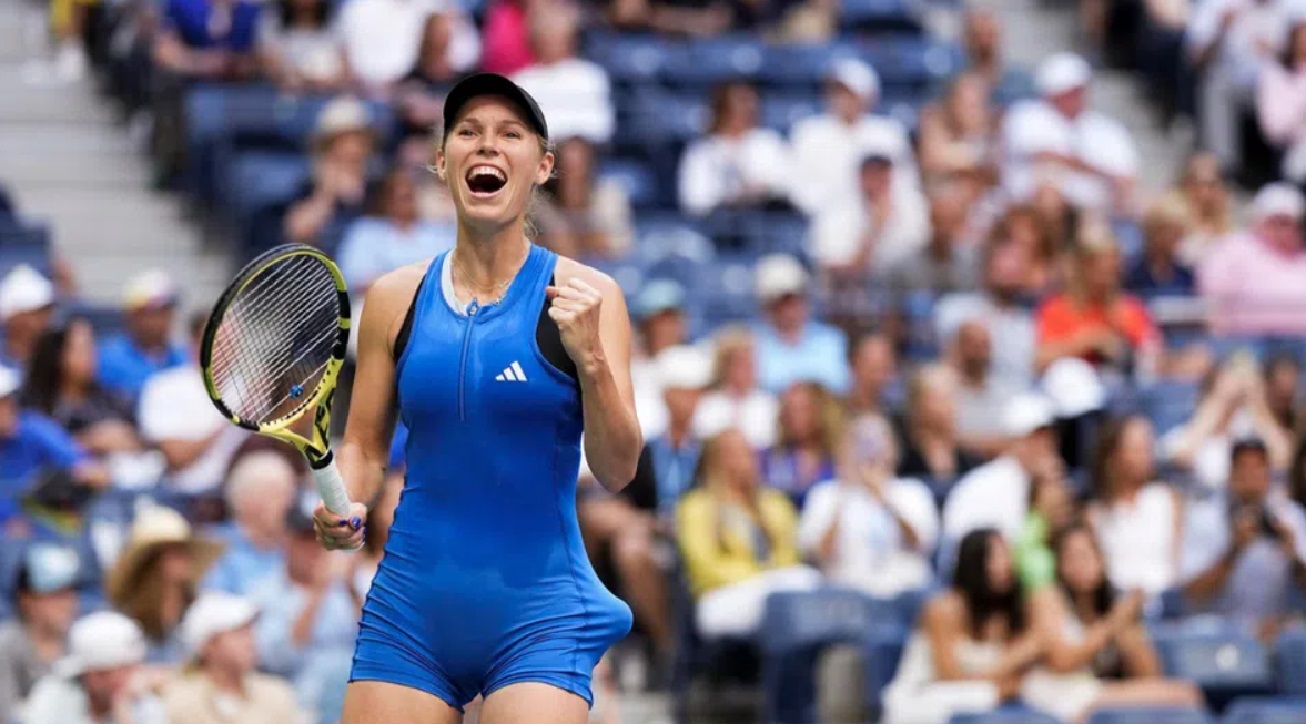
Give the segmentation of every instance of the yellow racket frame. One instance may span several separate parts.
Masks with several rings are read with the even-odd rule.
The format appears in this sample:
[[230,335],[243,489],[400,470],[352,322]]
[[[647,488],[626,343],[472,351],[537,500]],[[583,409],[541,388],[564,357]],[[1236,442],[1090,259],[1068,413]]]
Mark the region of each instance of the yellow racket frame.
[[[235,426],[292,444],[315,468],[330,461],[329,435],[332,401],[339,374],[344,364],[351,328],[350,307],[347,286],[339,268],[327,255],[317,248],[300,244],[288,244],[276,247],[258,256],[246,265],[218,299],[205,326],[200,353],[200,365],[206,390],[215,407]],[[261,423],[244,419],[230,410],[222,400],[212,374],[212,346],[219,326],[228,308],[241,292],[275,264],[295,256],[309,256],[320,262],[331,274],[340,301],[340,314],[337,325],[337,335],[331,357],[315,389],[291,412],[277,419]],[[290,429],[310,410],[315,410],[312,440]]]

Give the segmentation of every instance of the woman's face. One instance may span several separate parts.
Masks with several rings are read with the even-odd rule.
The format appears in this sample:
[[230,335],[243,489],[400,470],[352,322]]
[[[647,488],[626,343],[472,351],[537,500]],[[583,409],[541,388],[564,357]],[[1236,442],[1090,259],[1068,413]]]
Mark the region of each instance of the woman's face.
[[426,63],[440,62],[446,59],[452,36],[452,26],[447,14],[432,14],[424,26],[424,33],[422,50],[425,55],[421,60]]
[[1104,565],[1088,530],[1078,530],[1069,534],[1062,543],[1059,553],[1057,565],[1063,580],[1072,593],[1077,594],[1089,593],[1099,586],[1105,575]]
[[1000,535],[992,535],[988,542],[988,554],[986,564],[986,572],[991,589],[996,593],[1002,594],[1011,591],[1014,585],[1015,577],[1012,557],[1009,548]]
[[818,401],[808,386],[796,385],[787,390],[781,399],[780,417],[779,421],[783,438],[794,442],[805,443],[814,439],[819,433],[819,416]]
[[66,336],[62,358],[64,376],[70,381],[82,383],[94,380],[98,363],[94,334],[89,324],[79,320],[71,325]]
[[545,183],[553,170],[554,154],[542,151],[539,138],[509,100],[495,96],[483,96],[469,100],[436,154],[436,169],[446,181],[462,221],[491,232],[520,220],[524,215],[535,186]]
[[1113,250],[1104,250],[1089,255],[1085,258],[1080,272],[1083,276],[1084,283],[1091,293],[1107,293],[1115,290],[1119,287],[1121,266],[1120,255]]
[[756,385],[756,368],[753,349],[751,344],[739,344],[730,349],[725,355],[723,361],[723,381],[726,387],[736,390],[750,390]]
[[1151,227],[1151,233],[1147,241],[1151,249],[1155,252],[1163,255],[1167,258],[1173,258],[1185,233],[1184,226],[1171,220],[1160,220]]
[[940,375],[925,382],[918,397],[916,413],[921,422],[933,428],[946,427],[952,425],[955,417],[955,403],[951,380],[945,376]]
[[1040,251],[1040,231],[1037,219],[1029,214],[1019,214],[1011,218],[1007,227],[1008,241],[1025,249],[1032,255],[1037,255]]
[[744,436],[737,431],[732,430],[722,433],[718,441],[718,458],[722,473],[735,486],[745,492],[750,492],[756,488],[758,483],[758,464],[755,454]]
[[1150,422],[1143,418],[1131,418],[1122,431],[1119,444],[1115,453],[1118,475],[1127,482],[1144,483],[1153,471],[1155,442],[1153,430]]
[[746,85],[733,85],[726,90],[720,112],[721,116],[719,126],[724,129],[739,131],[746,130],[755,126],[758,113],[758,98],[756,92],[750,87]]
[[220,663],[224,669],[242,672],[252,672],[257,664],[257,652],[252,623],[237,629],[220,633],[213,636],[206,648],[206,658],[215,663]]
[[1218,159],[1212,155],[1202,155],[1193,159],[1189,164],[1184,185],[1185,194],[1192,203],[1194,208],[1199,211],[1208,211],[1212,208],[1221,204],[1223,197],[1223,183]]
[[350,169],[360,174],[365,172],[373,151],[373,138],[368,132],[359,130],[340,133],[330,141],[325,151],[326,158],[341,168]]
[[170,544],[160,552],[156,570],[163,579],[170,583],[178,583],[191,582],[195,580],[194,558],[189,548],[183,544]]

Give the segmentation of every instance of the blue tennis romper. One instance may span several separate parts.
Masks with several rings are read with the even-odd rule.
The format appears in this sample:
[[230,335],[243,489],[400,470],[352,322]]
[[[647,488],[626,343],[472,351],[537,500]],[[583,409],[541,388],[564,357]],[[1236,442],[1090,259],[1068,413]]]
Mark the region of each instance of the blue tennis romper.
[[578,525],[575,501],[583,422],[579,388],[572,377],[548,361],[537,341],[537,325],[555,324],[542,314],[557,255],[533,244],[526,261],[500,303],[458,310],[452,292],[447,252],[433,259],[414,301],[411,334],[397,361],[397,386],[402,418],[408,429],[407,475],[380,567],[365,601],[350,681],[386,681],[431,693],[456,708],[513,683],[542,682],[581,696],[592,706],[591,675],[604,652],[628,633],[633,622],[629,608],[601,584],[588,560]]

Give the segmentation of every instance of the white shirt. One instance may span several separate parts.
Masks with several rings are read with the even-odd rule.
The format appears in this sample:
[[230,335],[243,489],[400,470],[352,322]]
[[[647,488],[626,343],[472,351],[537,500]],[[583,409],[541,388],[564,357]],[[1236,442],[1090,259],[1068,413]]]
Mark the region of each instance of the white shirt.
[[890,149],[894,159],[895,181],[908,185],[919,185],[914,156],[906,127],[896,119],[868,114],[851,126],[828,114],[821,114],[796,122],[791,132],[794,161],[791,189],[793,201],[811,216],[830,208],[850,207],[857,203],[859,185],[858,180],[861,161],[871,150]]
[[[339,24],[348,61],[355,76],[366,85],[384,85],[401,79],[415,67],[420,48],[423,26],[428,15],[454,10],[443,0],[349,0],[342,9]],[[451,64],[458,70],[468,70],[479,58],[479,39],[474,28],[466,18],[459,16],[455,22],[449,51]]]
[[1041,99],[1019,102],[1009,110],[1003,122],[1002,139],[1006,154],[1003,181],[1004,188],[1016,199],[1028,199],[1042,182],[1054,182],[1068,199],[1077,205],[1097,210],[1109,209],[1113,201],[1114,192],[1110,183],[1093,175],[1067,170],[1058,164],[1043,164],[1033,161],[1034,154],[1049,152],[1073,156],[1111,175],[1133,178],[1137,175],[1139,160],[1137,150],[1127,130],[1116,120],[1087,109],[1072,121]]
[[1193,55],[1203,53],[1217,37],[1222,16],[1229,10],[1238,10],[1239,14],[1226,35],[1213,61],[1212,68],[1241,87],[1250,88],[1256,83],[1258,71],[1265,59],[1257,50],[1258,45],[1268,45],[1270,62],[1279,53],[1286,35],[1285,30],[1291,23],[1293,9],[1301,4],[1295,0],[1268,0],[1264,2],[1249,0],[1205,0],[1194,4],[1188,26],[1187,41]]
[[610,96],[609,78],[603,68],[589,60],[573,58],[550,65],[535,64],[514,74],[513,80],[533,96],[548,120],[550,136],[560,139],[580,137],[597,144],[606,143],[611,137],[615,124],[614,109]]
[[995,378],[994,383],[1009,389],[1025,389],[1032,383],[1037,342],[1036,329],[1032,313],[1019,307],[999,307],[987,294],[966,292],[947,295],[938,301],[934,310],[936,339],[950,341],[962,325],[970,321],[982,321],[991,334],[992,361],[991,375]]
[[[807,555],[814,555],[831,526],[838,522],[833,565],[827,573],[837,582],[855,587],[877,596],[890,596],[929,585],[932,570],[929,556],[937,540],[939,524],[933,498],[924,485],[913,479],[896,479],[886,486],[884,504],[877,500],[863,487],[830,480],[814,486],[806,498],[798,532],[800,549]],[[907,549],[899,526],[885,504],[891,507],[912,529],[920,540],[920,547],[916,550]]]
[[701,397],[695,412],[692,427],[695,437],[705,440],[726,429],[739,429],[753,448],[762,449],[771,447],[775,441],[778,421],[779,404],[775,396],[761,389],[754,389],[742,398],[733,396],[723,391],[710,392]]
[[[930,229],[929,214],[924,197],[916,187],[900,183],[895,177],[891,191],[892,216],[882,224],[873,248],[872,265],[877,270],[887,270],[926,245]],[[855,203],[826,209],[815,216],[812,226],[812,254],[824,266],[848,263],[857,252],[862,236],[870,225],[869,210],[860,198]]]
[[664,401],[662,389],[654,362],[647,358],[631,360],[631,373],[637,417],[644,440],[651,440],[661,435],[666,430],[668,422],[668,412]]
[[1014,457],[1002,456],[973,470],[960,479],[950,493],[944,505],[942,519],[943,538],[951,545],[956,545],[969,532],[982,528],[995,528],[1010,541],[1015,540],[1022,528],[1027,511],[1030,476]]
[[182,366],[159,372],[148,379],[141,392],[138,414],[142,434],[147,441],[156,442],[168,440],[197,441],[205,439],[216,431],[221,431],[212,444],[188,467],[170,474],[175,488],[183,492],[206,492],[222,484],[231,457],[249,433],[230,425],[214,407],[205,389],[200,370],[194,366]]
[[[72,679],[48,674],[38,681],[18,714],[17,721],[23,724],[112,724],[113,716],[102,719],[95,719],[90,712],[89,701],[84,689]],[[153,695],[147,695],[137,699],[131,709],[131,721],[135,724],[166,724],[168,716],[161,702]]]
[[704,215],[734,196],[746,185],[763,186],[778,196],[788,196],[790,168],[788,148],[779,133],[766,129],[752,129],[737,139],[713,135],[698,139],[688,146],[682,158],[679,174],[680,205],[685,212],[694,215]]
[[1091,509],[1092,520],[1105,558],[1108,578],[1114,586],[1122,590],[1140,589],[1150,596],[1159,594],[1178,582],[1179,552],[1176,541],[1178,504],[1175,491],[1163,483],[1151,483],[1139,490],[1133,502],[1119,501],[1109,506],[1094,502]]

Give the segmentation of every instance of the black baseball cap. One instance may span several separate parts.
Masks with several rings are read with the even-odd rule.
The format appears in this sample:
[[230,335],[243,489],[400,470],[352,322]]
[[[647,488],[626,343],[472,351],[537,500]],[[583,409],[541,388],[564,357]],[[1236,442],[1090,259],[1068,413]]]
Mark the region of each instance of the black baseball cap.
[[502,75],[494,73],[478,73],[469,76],[457,83],[446,96],[443,108],[444,133],[448,132],[463,107],[474,98],[487,95],[494,95],[506,97],[518,107],[534,131],[543,139],[548,140],[548,128],[544,115],[533,97],[513,81]]

